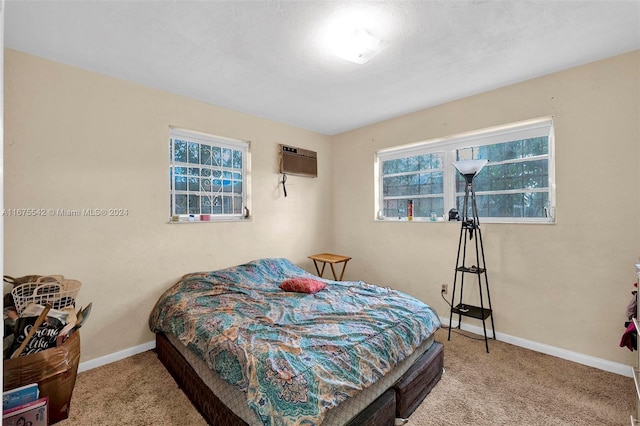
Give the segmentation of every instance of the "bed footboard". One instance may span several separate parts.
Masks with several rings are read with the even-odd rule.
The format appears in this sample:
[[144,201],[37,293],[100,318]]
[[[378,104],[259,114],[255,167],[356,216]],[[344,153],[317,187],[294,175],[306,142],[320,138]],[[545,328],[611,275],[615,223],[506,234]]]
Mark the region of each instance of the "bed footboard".
[[[393,387],[389,389],[349,422],[347,426],[390,426],[394,425],[395,418],[408,418],[440,379],[443,369],[443,344],[435,341],[431,348],[421,356]],[[208,424],[218,426],[248,426],[246,422],[225,405],[202,380],[180,352],[175,348],[163,333],[156,333],[156,352],[159,359]]]
[[420,404],[441,378],[444,366],[444,357],[443,344],[439,342],[434,342],[432,346],[421,356],[393,387],[396,393],[396,416],[399,418],[408,418]]
[[395,419],[396,403],[395,392],[393,389],[389,389],[379,397],[359,414],[348,423],[347,426],[389,426],[394,425]]

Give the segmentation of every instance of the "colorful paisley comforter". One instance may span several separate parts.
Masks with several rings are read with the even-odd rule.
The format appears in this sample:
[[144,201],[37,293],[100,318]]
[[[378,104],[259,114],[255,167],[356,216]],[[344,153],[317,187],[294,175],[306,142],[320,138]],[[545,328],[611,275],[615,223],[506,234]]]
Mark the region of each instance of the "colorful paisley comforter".
[[[319,425],[327,410],[374,383],[410,354],[440,326],[437,314],[426,304],[402,292],[359,282],[344,282],[321,279],[307,272],[285,259],[263,259],[219,271],[186,274],[162,295],[150,315],[149,323],[151,331],[171,333],[197,354],[226,381],[247,393],[248,403],[266,425]],[[316,278],[327,283],[326,288],[314,294],[286,292],[279,288],[280,282],[295,277]]]

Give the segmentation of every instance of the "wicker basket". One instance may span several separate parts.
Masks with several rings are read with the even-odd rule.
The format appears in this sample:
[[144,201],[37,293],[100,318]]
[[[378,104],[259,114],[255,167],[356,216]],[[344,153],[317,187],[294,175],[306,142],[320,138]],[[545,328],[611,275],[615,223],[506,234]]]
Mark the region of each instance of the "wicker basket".
[[66,279],[61,276],[46,276],[38,279],[38,281],[16,285],[11,292],[17,312],[19,316],[30,303],[44,305],[48,302],[55,309],[62,309],[69,306],[75,306],[75,300],[81,288],[81,282],[73,279]]

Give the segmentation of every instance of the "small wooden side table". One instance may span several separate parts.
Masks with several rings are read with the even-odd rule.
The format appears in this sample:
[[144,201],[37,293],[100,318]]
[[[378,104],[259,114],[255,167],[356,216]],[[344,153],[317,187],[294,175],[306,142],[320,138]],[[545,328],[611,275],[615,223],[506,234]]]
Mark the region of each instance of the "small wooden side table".
[[[308,258],[312,259],[319,277],[322,277],[323,275],[326,264],[329,263],[331,270],[333,274],[334,280],[341,281],[343,277],[346,267],[347,262],[351,259],[351,257],[340,255],[333,254],[329,253],[322,253],[308,256]],[[333,265],[337,263],[343,263],[342,271],[339,279],[338,279]],[[322,269],[320,270],[317,262],[322,262]]]

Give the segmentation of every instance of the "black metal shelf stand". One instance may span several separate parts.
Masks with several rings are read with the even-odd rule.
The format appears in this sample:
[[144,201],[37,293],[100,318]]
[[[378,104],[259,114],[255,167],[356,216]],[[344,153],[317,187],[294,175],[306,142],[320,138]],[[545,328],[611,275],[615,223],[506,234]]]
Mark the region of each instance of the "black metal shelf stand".
[[[491,319],[492,338],[495,339],[495,330],[491,302],[482,237],[473,186],[474,173],[464,175],[466,182],[462,214],[462,220],[454,279],[451,300],[451,305],[449,323],[448,340],[450,340],[453,315],[458,314],[458,324],[456,328],[460,329],[463,316],[482,320],[485,343],[487,354],[489,350],[486,320]],[[480,306],[474,306],[463,303],[463,293],[465,281],[465,276],[475,276],[478,285]],[[467,256],[468,245],[471,245],[470,251],[475,251],[475,264],[472,256]],[[454,305],[459,284],[459,294],[458,303]],[[484,303],[483,286],[486,293],[487,307]],[[469,207],[471,207],[471,216],[469,216]]]

